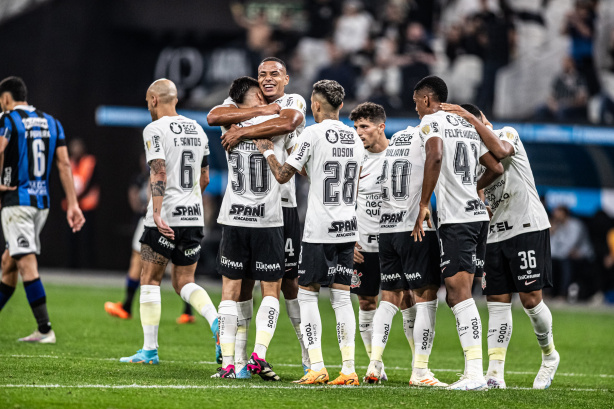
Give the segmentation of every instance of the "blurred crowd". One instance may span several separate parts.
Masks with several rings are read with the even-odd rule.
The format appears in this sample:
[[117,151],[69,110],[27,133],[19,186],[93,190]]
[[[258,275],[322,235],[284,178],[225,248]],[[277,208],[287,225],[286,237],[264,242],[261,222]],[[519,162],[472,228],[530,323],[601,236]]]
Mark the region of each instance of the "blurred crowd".
[[[494,112],[495,90],[505,90],[511,86],[498,78],[505,68],[529,62],[536,54],[550,60],[541,69],[543,73],[528,70],[524,75],[543,74],[551,79],[537,100],[516,102],[535,107],[523,115],[525,119],[583,122],[589,119],[589,106],[592,102],[593,123],[614,123],[614,106],[607,90],[600,78],[614,71],[614,30],[607,24],[601,24],[612,32],[604,49],[596,50],[597,23],[600,8],[610,11],[609,2],[594,0],[400,0],[315,0],[302,2],[302,14],[290,8],[271,14],[266,2],[247,1],[232,3],[231,8],[236,23],[245,29],[245,44],[250,53],[254,69],[263,56],[275,55],[287,61],[291,78],[289,90],[308,96],[314,82],[323,78],[336,80],[344,86],[349,101],[348,110],[354,106],[351,102],[372,101],[383,105],[390,115],[414,115],[411,89],[424,75],[437,74],[451,83],[450,96],[458,102],[472,102],[481,107],[487,115],[493,114],[504,119],[506,114]],[[608,55],[601,63],[605,70],[599,69],[594,56],[600,52]],[[556,54],[546,50],[556,49],[557,41],[568,41],[567,45]],[[604,11],[604,19],[614,20]],[[518,118],[518,112],[508,116]]]

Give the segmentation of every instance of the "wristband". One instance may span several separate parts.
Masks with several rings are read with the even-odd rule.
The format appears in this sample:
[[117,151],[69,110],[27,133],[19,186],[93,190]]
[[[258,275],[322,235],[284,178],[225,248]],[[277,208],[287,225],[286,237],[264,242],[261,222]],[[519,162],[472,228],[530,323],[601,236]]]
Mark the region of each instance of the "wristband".
[[267,158],[271,155],[274,155],[274,151],[270,149],[268,150],[266,150],[263,154],[263,156],[266,158],[264,159],[269,159]]

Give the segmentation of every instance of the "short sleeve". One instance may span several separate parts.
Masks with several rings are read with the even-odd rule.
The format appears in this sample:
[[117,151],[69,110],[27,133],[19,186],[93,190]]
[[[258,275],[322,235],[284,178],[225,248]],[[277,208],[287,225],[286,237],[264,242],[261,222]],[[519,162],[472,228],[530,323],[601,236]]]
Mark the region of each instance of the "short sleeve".
[[519,142],[520,140],[518,132],[512,127],[505,127],[499,131],[498,134],[499,139],[504,141],[510,143],[514,149],[514,154],[516,154],[518,149]]
[[197,126],[199,127],[201,134],[202,132],[202,138],[204,146],[203,151],[203,156],[205,156],[205,157],[210,155],[210,149],[208,137],[203,129],[200,125]]
[[489,150],[486,146],[480,138],[479,155],[480,159],[481,157],[489,152]]
[[238,106],[232,98],[228,97],[222,102],[222,104],[214,106],[211,110],[212,111],[217,108],[231,105],[238,108]]
[[63,127],[60,122],[56,119],[54,119],[57,129],[57,142],[56,146],[66,146],[66,142],[65,133]]
[[147,126],[143,131],[143,135],[145,151],[147,163],[149,163],[155,159],[166,159],[164,154],[164,150],[162,146],[162,134],[158,128],[152,123]]
[[310,158],[313,147],[313,139],[311,136],[311,130],[305,130],[298,138],[293,150],[289,157],[287,158],[286,163],[287,163],[299,171],[301,171]]
[[420,137],[422,142],[422,146],[424,147],[430,138],[435,137],[442,138],[441,132],[442,128],[438,120],[430,115],[426,115],[422,120],[419,126]]
[[0,137],[3,137],[10,140],[10,138],[12,131],[12,126],[11,121],[6,114],[2,114],[0,117]]
[[306,104],[304,98],[298,94],[289,94],[285,99],[280,102],[281,110],[288,109],[293,109],[299,111],[305,118],[306,114]]

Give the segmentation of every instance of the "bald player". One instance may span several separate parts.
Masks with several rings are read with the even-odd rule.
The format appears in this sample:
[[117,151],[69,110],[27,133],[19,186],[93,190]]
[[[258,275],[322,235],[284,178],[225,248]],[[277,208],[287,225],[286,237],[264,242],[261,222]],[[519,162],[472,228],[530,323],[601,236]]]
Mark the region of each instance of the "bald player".
[[153,122],[146,127],[143,133],[146,157],[149,166],[152,197],[148,205],[144,232],[140,240],[142,265],[141,278],[140,313],[144,336],[144,346],[132,356],[120,358],[120,362],[158,364],[158,330],[161,313],[160,283],[169,260],[173,262],[172,283],[176,292],[208,321],[215,336],[218,331],[217,312],[207,292],[201,287],[194,283],[194,275],[201,248],[200,244],[204,236],[203,229],[202,192],[208,179],[208,139],[202,128],[196,121],[176,114],[177,92],[174,82],[166,79],[161,79],[154,82],[147,91],[146,100]]

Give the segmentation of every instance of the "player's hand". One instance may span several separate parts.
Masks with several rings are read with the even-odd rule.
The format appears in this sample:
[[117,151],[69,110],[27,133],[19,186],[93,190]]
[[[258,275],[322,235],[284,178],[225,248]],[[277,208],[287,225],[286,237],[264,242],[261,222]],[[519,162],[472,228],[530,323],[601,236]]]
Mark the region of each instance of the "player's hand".
[[432,228],[432,223],[430,219],[430,212],[428,206],[424,206],[420,205],[419,213],[413,230],[412,235],[414,237],[414,241],[422,241],[422,237],[424,237],[425,233],[423,227],[423,222],[426,221],[429,228]]
[[153,217],[155,223],[158,228],[159,232],[168,238],[172,240],[174,240],[175,237],[174,232],[163,219],[162,219],[160,214],[154,213]]
[[281,106],[277,103],[267,104],[264,110],[264,115],[274,115],[279,114],[281,110]]
[[492,219],[493,215],[493,213],[490,205],[487,205],[486,208],[489,218],[490,219]]
[[268,150],[273,150],[274,146],[273,142],[271,140],[267,139],[255,139],[254,142],[256,146],[261,153],[263,153]]
[[468,120],[474,116],[466,110],[460,106],[455,104],[442,103],[440,108],[447,112],[461,116],[463,119]]
[[221,137],[221,143],[223,147],[226,151],[229,151],[237,145],[241,140],[243,136],[242,133],[242,129],[236,125],[232,125],[228,131]]
[[67,220],[70,227],[73,233],[80,231],[86,221],[84,216],[81,210],[78,205],[77,205],[67,207]]
[[361,264],[364,262],[364,258],[363,254],[361,254],[359,250],[362,250],[362,247],[357,243],[356,242],[354,249],[354,257],[353,259],[355,264]]
[[492,124],[487,118],[484,114],[485,113],[481,112],[481,120],[484,124],[484,125],[488,126],[492,129],[493,129],[493,125]]

